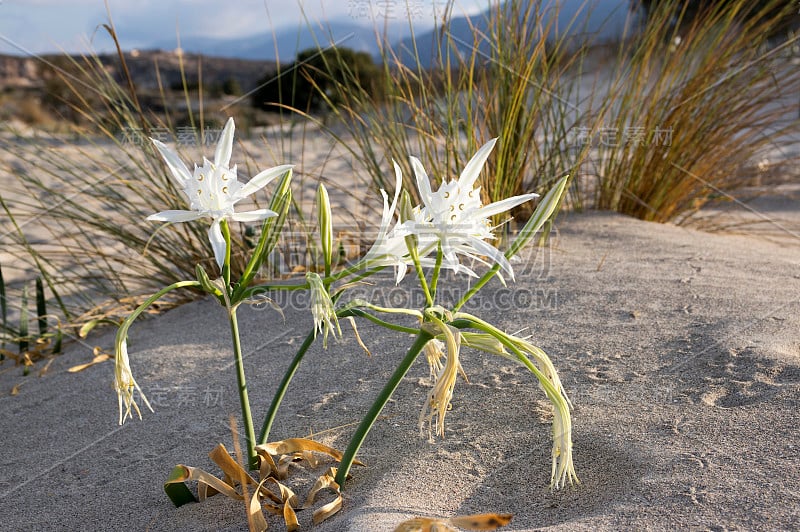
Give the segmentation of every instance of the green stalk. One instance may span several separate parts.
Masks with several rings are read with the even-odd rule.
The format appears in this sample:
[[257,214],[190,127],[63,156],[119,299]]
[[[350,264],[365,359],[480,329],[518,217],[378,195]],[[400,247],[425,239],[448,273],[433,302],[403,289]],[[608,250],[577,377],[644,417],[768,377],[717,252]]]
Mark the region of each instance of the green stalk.
[[339,465],[335,479],[340,488],[344,490],[344,483],[357,453],[377,418],[407,372],[422,350],[425,344],[434,337],[424,331],[420,331],[416,339],[399,365],[384,387],[366,415],[362,420],[351,439]]
[[261,444],[266,444],[279,407],[291,381],[305,354],[315,339],[315,332],[313,329],[308,335],[296,354],[289,367],[285,373],[274,396],[263,424],[258,441]]
[[442,248],[441,242],[438,243],[437,254],[434,269],[432,275],[432,277],[430,289],[432,298],[435,300],[437,287],[440,274],[443,257]]
[[222,268],[222,275],[226,290],[229,290],[231,274],[230,268],[231,246],[231,238],[230,229],[228,225],[227,220],[223,218],[220,222],[221,231],[226,244],[226,248],[224,260]]
[[419,333],[419,329],[415,328],[407,327],[391,323],[383,320],[369,313],[357,308],[353,308],[337,314],[340,317],[347,317],[351,315],[364,318],[372,322],[385,328],[399,332],[415,335]]
[[229,316],[236,369],[238,389],[243,420],[245,426],[249,468],[255,469],[258,465],[255,447],[256,442],[249,402],[245,375],[242,355],[240,338],[236,313],[236,307],[229,309]]

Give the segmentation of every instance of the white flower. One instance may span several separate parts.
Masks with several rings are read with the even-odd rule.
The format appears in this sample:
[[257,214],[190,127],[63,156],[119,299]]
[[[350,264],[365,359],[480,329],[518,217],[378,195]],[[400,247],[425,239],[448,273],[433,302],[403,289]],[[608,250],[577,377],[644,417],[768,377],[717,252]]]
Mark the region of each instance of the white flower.
[[497,139],[492,139],[479,149],[467,164],[458,179],[443,183],[437,191],[432,191],[429,178],[419,159],[411,157],[419,192],[423,203],[418,220],[407,221],[397,228],[397,235],[416,233],[422,242],[432,236],[441,243],[443,255],[443,267],[472,274],[471,270],[460,264],[457,255],[463,255],[480,261],[480,256],[486,256],[496,263],[514,279],[513,270],[503,253],[485,241],[494,238],[490,217],[504,212],[539,195],[531,193],[513,197],[483,206],[480,197],[480,188],[473,187]]
[[334,337],[338,331],[340,338],[342,334],[334,306],[327,290],[319,275],[313,272],[307,272],[306,279],[310,287],[310,305],[312,314],[314,321],[314,332],[315,338],[318,331],[324,333],[323,340],[323,347],[327,348],[327,339],[329,332],[335,328]]
[[141,419],[141,411],[134,398],[134,392],[138,391],[141,398],[145,404],[152,412],[153,410],[149,402],[133,377],[128,356],[126,339],[118,340],[116,345],[115,364],[115,376],[114,387],[118,395],[119,411],[119,424],[122,425],[127,418],[132,416],[131,409],[133,408]]
[[246,184],[240,183],[237,178],[237,166],[229,167],[234,133],[234,122],[231,117],[227,122],[217,146],[213,163],[204,158],[202,168],[195,165],[194,172],[190,173],[188,169],[175,152],[158,140],[151,139],[168,166],[176,184],[187,195],[191,210],[166,210],[147,217],[148,221],[185,222],[207,217],[213,219],[208,234],[218,266],[222,268],[226,251],[226,243],[220,227],[221,220],[226,219],[241,222],[253,222],[276,216],[276,213],[268,209],[259,209],[238,213],[234,212],[234,205],[239,201],[263,188],[273,180],[291,169],[293,165],[283,165],[265,170],[257,174]]

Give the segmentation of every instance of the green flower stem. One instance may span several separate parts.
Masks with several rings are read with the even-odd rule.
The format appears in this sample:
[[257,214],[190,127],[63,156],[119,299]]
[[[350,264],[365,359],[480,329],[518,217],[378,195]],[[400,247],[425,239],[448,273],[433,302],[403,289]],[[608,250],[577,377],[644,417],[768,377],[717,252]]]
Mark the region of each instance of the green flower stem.
[[202,288],[201,282],[195,281],[179,281],[161,289],[146,300],[129,315],[120,326],[117,333],[117,339],[124,340],[127,336],[127,331],[140,314],[164,295],[173,290],[180,288]]
[[315,332],[313,329],[308,335],[303,343],[300,347],[280,383],[271,403],[266,417],[262,426],[259,438],[259,444],[266,444],[279,407],[285,395],[289,385],[306,352],[313,343],[315,339]]
[[437,254],[434,269],[432,275],[431,285],[430,289],[432,298],[435,300],[437,287],[440,274],[443,257],[441,242],[439,242],[438,245]]
[[[560,179],[552,189],[547,193],[504,255],[509,259],[516,255],[551,217],[556,211],[569,179],[569,174]],[[456,312],[487,283],[490,279],[496,275],[500,268],[499,264],[496,264],[480,278],[453,308],[452,312]]]
[[496,264],[480,278],[456,304],[451,311],[456,312],[465,304],[498,272],[500,268],[499,264]]
[[421,330],[409,350],[384,387],[366,415],[362,420],[351,439],[339,465],[335,479],[340,488],[344,490],[344,483],[357,453],[374,423],[384,407],[413,363],[419,355],[425,345],[433,336]]
[[231,238],[230,229],[226,219],[223,218],[220,222],[221,231],[226,244],[226,248],[224,260],[222,268],[222,275],[226,290],[229,290],[231,274],[230,268],[231,248]]
[[249,468],[254,469],[258,467],[257,457],[255,449],[256,442],[246,383],[239,331],[236,313],[236,308],[229,308],[229,316],[233,345],[239,396],[246,436]]
[[360,309],[354,308],[345,310],[346,311],[337,312],[337,316],[341,318],[352,316],[361,317],[388,329],[396,331],[415,335],[421,332],[416,328],[412,328],[390,323]]
[[462,314],[457,319],[449,324],[458,328],[473,328],[489,334],[497,339],[516,356],[516,358],[532,372],[540,383],[546,394],[554,404],[558,401],[563,400],[561,394],[550,381],[531,361],[509,338],[505,333],[488,323],[474,316]]
[[433,306],[433,298],[423,271],[421,264],[418,259],[414,260],[414,264],[416,272],[420,281],[420,284],[422,288],[426,298],[427,306],[429,307]]
[[[309,283],[305,282],[300,284],[261,284],[251,287],[240,289],[234,295],[233,302],[242,301],[268,291],[283,291],[306,290],[310,288]],[[348,269],[328,277],[322,279],[324,285],[327,286],[340,279],[356,272],[358,270],[352,270]],[[364,272],[350,282],[356,282],[383,269],[383,266],[369,272]]]

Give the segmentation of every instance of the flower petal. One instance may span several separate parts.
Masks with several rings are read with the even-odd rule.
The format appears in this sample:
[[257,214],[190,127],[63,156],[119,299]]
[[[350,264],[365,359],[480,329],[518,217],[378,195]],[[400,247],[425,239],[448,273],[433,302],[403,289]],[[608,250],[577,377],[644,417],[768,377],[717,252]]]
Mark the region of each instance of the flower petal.
[[257,210],[235,213],[229,217],[234,221],[241,222],[250,222],[257,221],[277,216],[277,213],[268,209],[257,209]]
[[462,190],[467,190],[472,188],[480,173],[487,159],[498,139],[494,138],[489,141],[480,148],[470,160],[465,167],[460,176],[458,182]]
[[509,210],[516,206],[531,200],[539,196],[538,194],[532,193],[507,198],[484,206],[476,211],[482,218],[488,218],[492,216]]
[[235,127],[233,118],[232,117],[228,119],[218,142],[214,158],[214,162],[215,166],[220,167],[227,168],[229,164],[232,151],[232,147]]
[[178,222],[186,222],[196,220],[203,217],[204,213],[196,211],[178,210],[169,210],[163,211],[151,215],[146,218],[149,221]]
[[173,150],[160,141],[155,139],[151,139],[157,149],[165,161],[173,177],[173,180],[177,186],[181,189],[185,188],[185,183],[192,178],[192,175],[185,164]]
[[270,183],[271,181],[289,171],[293,168],[293,165],[282,165],[262,171],[252,178],[248,183],[244,185],[236,195],[235,201],[237,201],[254,193]]
[[226,252],[226,243],[222,234],[220,224],[220,220],[215,219],[208,231],[208,236],[214,252],[215,259],[221,271],[223,266]]
[[489,257],[505,271],[508,273],[512,281],[515,281],[513,270],[511,265],[503,253],[493,246],[478,238],[470,238],[469,241],[470,245],[478,252]]
[[433,206],[433,195],[429,178],[421,162],[418,158],[412,156],[410,159],[415,175],[417,183],[417,187],[424,205],[430,208]]

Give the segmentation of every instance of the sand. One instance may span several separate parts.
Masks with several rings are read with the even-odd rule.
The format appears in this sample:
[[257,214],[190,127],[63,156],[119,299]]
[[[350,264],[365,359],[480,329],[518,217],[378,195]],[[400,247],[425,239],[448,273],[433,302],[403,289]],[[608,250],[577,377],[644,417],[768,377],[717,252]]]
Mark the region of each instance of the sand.
[[[649,223],[606,212],[560,215],[551,246],[517,266],[518,281],[507,289],[493,283],[483,293],[475,313],[511,332],[523,329],[551,356],[574,403],[575,464],[582,485],[554,492],[550,490],[550,414],[544,396],[529,373],[508,361],[465,349],[461,360],[470,382],[458,381],[444,439],[433,442],[420,435],[416,421],[430,385],[427,366],[421,359],[411,370],[368,437],[360,455],[367,468],[355,467],[344,492],[344,510],[314,530],[388,531],[410,516],[447,516],[495,511],[515,514],[506,530],[731,529],[800,529],[800,440],[797,429],[800,418],[800,241],[702,232],[687,228]],[[130,352],[134,374],[156,408],[119,428],[110,361],[75,374],[66,369],[90,359],[92,345],[112,348],[113,330],[69,346],[43,376],[22,377],[18,367],[0,372],[0,432],[3,441],[0,472],[0,529],[18,530],[247,530],[243,504],[219,496],[175,509],[161,488],[172,466],[181,463],[217,472],[206,455],[218,442],[233,448],[228,416],[239,412],[226,318],[216,303],[205,299],[138,323],[131,329]],[[357,345],[349,325],[343,323],[344,339],[313,347],[297,373],[270,439],[311,435],[329,445],[344,448],[355,426],[410,343],[409,337],[360,322],[358,329],[373,355],[369,358]],[[302,301],[285,301],[285,322],[274,310],[243,308],[240,317],[253,410],[260,420],[287,364],[312,324]],[[387,276],[359,295],[404,299],[411,280],[396,288]],[[298,514],[304,529],[310,529],[310,511]],[[270,518],[270,529],[283,530],[280,519]],[[8,394],[19,383],[19,394]]]

